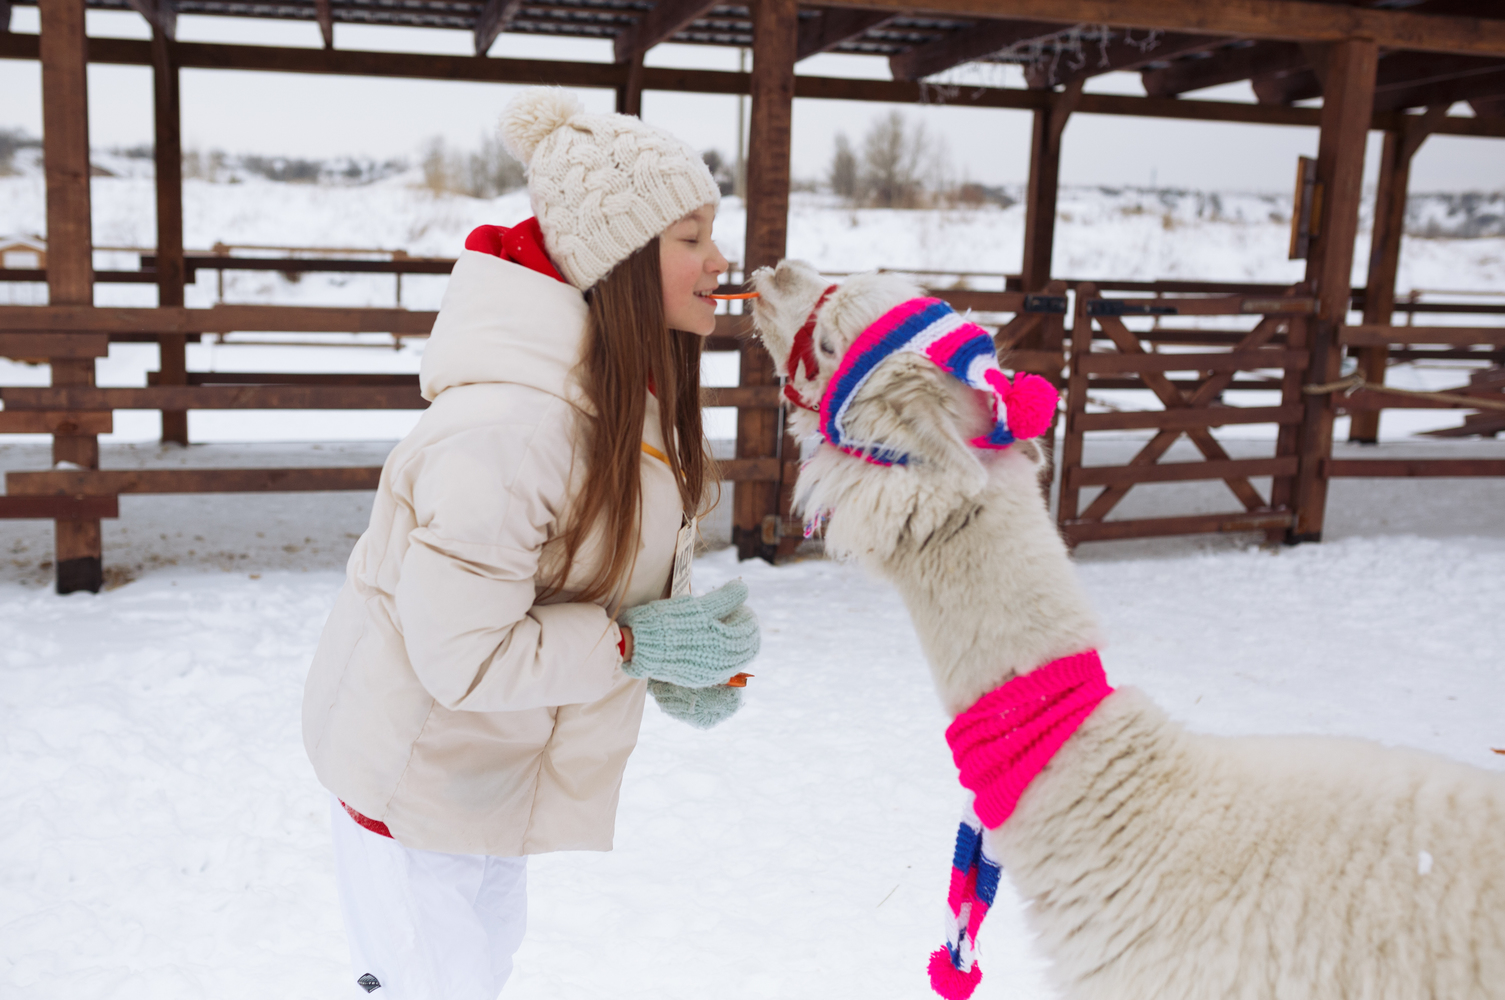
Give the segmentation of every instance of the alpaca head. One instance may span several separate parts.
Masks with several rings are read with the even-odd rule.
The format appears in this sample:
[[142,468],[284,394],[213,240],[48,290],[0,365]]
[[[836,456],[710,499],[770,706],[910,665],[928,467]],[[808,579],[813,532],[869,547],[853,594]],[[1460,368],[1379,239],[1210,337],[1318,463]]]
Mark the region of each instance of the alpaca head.
[[[985,454],[973,442],[986,437],[995,427],[995,395],[1012,394],[1009,423],[1041,425],[1019,439],[1038,434],[1054,411],[1055,391],[1046,383],[1010,382],[999,375],[999,388],[982,391],[969,385],[921,353],[895,353],[881,361],[851,397],[841,421],[845,436],[875,454],[904,455],[906,466],[919,475],[941,473],[959,477],[965,492],[976,492],[986,479]],[[820,408],[833,377],[860,336],[896,308],[923,298],[924,290],[894,274],[864,273],[836,285],[803,262],[788,260],[753,273],[752,286],[759,294],[753,308],[754,328],[787,381],[791,430],[801,437],[822,430]],[[1022,439],[1007,450],[1038,465],[1040,451]],[[1030,392],[1015,392],[1016,387],[1028,385]]]

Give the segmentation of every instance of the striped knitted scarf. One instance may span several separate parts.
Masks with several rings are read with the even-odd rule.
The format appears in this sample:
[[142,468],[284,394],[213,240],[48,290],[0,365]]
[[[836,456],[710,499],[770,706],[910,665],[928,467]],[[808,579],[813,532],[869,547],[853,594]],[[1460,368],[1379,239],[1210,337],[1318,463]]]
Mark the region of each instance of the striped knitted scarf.
[[1055,411],[1057,395],[1052,385],[1035,375],[1020,375],[1012,385],[1000,369],[992,337],[986,330],[956,314],[946,302],[933,298],[915,298],[895,307],[867,328],[847,350],[826,388],[819,405],[821,434],[834,447],[880,466],[908,465],[909,455],[881,443],[851,439],[844,422],[855,396],[883,361],[897,354],[910,353],[927,358],[969,386],[987,394],[995,421],[991,431],[972,440],[974,447],[996,450],[1006,448],[1016,440],[1036,436],[1046,429]]
[[1108,685],[1097,653],[1089,651],[1057,660],[1002,685],[956,717],[945,733],[964,786],[972,792],[959,828],[948,895],[947,945],[931,954],[929,969],[933,989],[946,1000],[967,1000],[982,977],[975,955],[976,935],[994,899],[1002,867],[986,853],[983,830],[999,827],[1011,816],[1024,790],[1112,689]]

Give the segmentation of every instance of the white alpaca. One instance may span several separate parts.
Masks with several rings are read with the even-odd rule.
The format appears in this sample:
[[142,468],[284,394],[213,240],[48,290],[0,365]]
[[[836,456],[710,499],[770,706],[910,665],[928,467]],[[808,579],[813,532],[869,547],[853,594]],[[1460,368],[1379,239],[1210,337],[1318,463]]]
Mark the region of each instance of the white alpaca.
[[[1187,732],[1135,689],[1109,694],[1029,786],[1009,819],[984,837],[1022,897],[1057,986],[1067,1000],[1278,1000],[1464,1000],[1505,997],[1505,777],[1409,749],[1388,749],[1361,740],[1313,737],[1214,737]],[[1041,496],[1036,450],[1024,444],[986,453],[965,444],[990,422],[979,396],[934,365],[912,355],[891,357],[853,399],[847,422],[856,439],[881,442],[915,456],[907,466],[880,466],[822,444],[800,473],[795,501],[806,514],[827,514],[826,551],[854,559],[895,584],[911,614],[942,702],[953,717],[1002,684],[1056,658],[1100,647],[1099,628]],[[871,322],[922,291],[893,275],[863,275],[849,279],[822,304],[812,340],[816,372],[794,360],[790,384],[805,401],[817,402],[846,349]],[[805,264],[787,261],[755,273],[757,331],[782,371],[790,371],[794,336],[829,282]],[[795,409],[795,432],[815,432],[816,416]]]

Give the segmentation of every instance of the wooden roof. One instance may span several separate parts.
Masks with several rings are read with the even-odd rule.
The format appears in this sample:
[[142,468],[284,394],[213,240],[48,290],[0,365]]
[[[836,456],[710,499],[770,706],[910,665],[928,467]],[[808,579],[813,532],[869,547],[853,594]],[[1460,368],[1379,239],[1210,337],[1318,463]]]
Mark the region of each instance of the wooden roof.
[[[799,58],[831,51],[887,58],[895,80],[920,80],[969,62],[1011,62],[1023,65],[1029,87],[1044,90],[1110,71],[1138,71],[1150,97],[1172,97],[1214,85],[1249,80],[1261,104],[1284,105],[1322,96],[1311,43],[1349,30],[1370,32],[1381,41],[1416,42],[1414,50],[1400,44],[1384,48],[1379,67],[1376,112],[1471,100],[1478,115],[1505,117],[1505,8],[1499,0],[1307,0],[1235,5],[1244,10],[1226,14],[1209,0],[1121,0],[1113,4],[1080,0],[929,0],[919,13],[903,0],[833,0],[842,6],[801,7]],[[749,7],[696,0],[172,0],[86,0],[92,9],[135,10],[172,28],[176,14],[269,18],[317,22],[332,48],[334,23],[440,28],[473,32],[478,53],[484,53],[500,33],[613,39],[618,61],[625,61],[662,42],[727,46],[752,46]],[[1040,20],[996,19],[976,15],[1001,6]],[[1085,15],[1117,18],[1120,24],[1072,23],[1066,18]],[[1261,6],[1270,9],[1263,30],[1256,14]],[[1136,20],[1166,27],[1126,27]]]

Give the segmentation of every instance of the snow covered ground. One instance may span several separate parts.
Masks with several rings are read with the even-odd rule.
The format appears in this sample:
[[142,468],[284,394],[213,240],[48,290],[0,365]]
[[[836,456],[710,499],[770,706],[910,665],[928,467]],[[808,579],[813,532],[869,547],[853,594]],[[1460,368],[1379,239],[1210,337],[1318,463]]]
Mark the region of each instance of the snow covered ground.
[[[331,874],[327,801],[304,758],[299,735],[300,685],[353,536],[364,526],[365,497],[328,495],[127,499],[106,556],[116,566],[142,556],[135,579],[98,595],[52,595],[34,561],[50,549],[45,530],[0,523],[0,623],[0,858],[0,995],[19,998],[321,998],[351,995]],[[542,856],[531,864],[531,928],[505,996],[516,998],[923,998],[926,953],[937,944],[959,791],[941,734],[944,724],[903,607],[892,592],[851,567],[814,560],[773,568],[720,551],[697,561],[697,590],[742,575],[766,631],[744,712],[710,734],[691,730],[649,709],[625,782],[614,853]],[[1229,538],[1083,547],[1079,567],[1107,624],[1109,676],[1150,690],[1175,717],[1204,732],[1329,732],[1417,746],[1483,767],[1502,769],[1505,625],[1505,491],[1453,496],[1445,484],[1340,484],[1331,542],[1269,551]],[[1014,899],[997,906],[983,934],[984,997],[1044,1000],[1051,995]],[[300,451],[314,462],[351,445]]]
[[[303,673],[371,501],[364,493],[126,498],[105,531],[106,592],[59,597],[50,592],[51,531],[45,522],[0,522],[0,889],[0,995],[9,998],[320,998],[352,995],[332,883],[327,803],[300,748],[299,706]],[[772,569],[718,550],[697,561],[697,590],[741,574],[765,628],[745,711],[712,733],[693,732],[650,709],[624,785],[615,852],[538,857],[531,866],[531,925],[507,998],[923,998],[926,955],[937,945],[959,792],[917,643],[897,597],[853,568],[812,559]],[[1338,481],[1333,484],[1325,544],[1270,550],[1233,536],[1084,545],[1077,561],[1106,623],[1109,676],[1148,689],[1176,717],[1204,732],[1331,732],[1420,747],[1486,768],[1503,768],[1505,681],[1505,480]],[[1064,196],[1055,270],[1074,276],[1294,281],[1278,199],[1093,189]],[[436,199],[396,180],[359,188],[188,184],[188,246],[221,242],[384,247],[451,256],[473,224],[522,219],[526,199]],[[378,464],[416,414],[193,413],[191,450],[158,447],[155,415],[122,413],[103,445],[104,467]],[[1023,211],[853,212],[811,196],[795,201],[790,252],[840,272],[876,266],[997,273],[1017,268]],[[196,369],[416,371],[422,347],[199,344],[189,354]],[[1408,240],[1400,286],[1485,291],[1505,288],[1505,238]],[[1014,899],[1003,899],[983,932],[983,997],[1046,1000],[1051,995]],[[227,300],[390,305],[391,278],[241,274],[226,279]],[[141,246],[151,242],[150,180],[127,176],[95,180],[96,238],[101,245]],[[1378,449],[1337,448],[1341,457],[1500,455],[1499,442],[1436,442],[1410,436],[1421,424],[1389,418]],[[1228,509],[1227,491],[1217,483],[1139,487],[1123,504],[1124,515]],[[40,230],[41,182],[29,174],[0,179],[0,233]],[[118,344],[99,366],[100,384],[142,385],[154,348]],[[0,472],[48,465],[46,438],[0,438]],[[1092,441],[1088,463],[1125,461],[1143,435]],[[46,383],[47,369],[0,361],[0,384]],[[742,210],[729,200],[717,228],[728,251],[741,246]],[[1235,457],[1268,451],[1269,440],[1250,430],[1222,436]],[[434,307],[444,282],[408,279],[404,302]],[[152,304],[150,288],[107,285],[101,303]],[[1459,381],[1456,371],[1413,369],[1417,386]],[[191,306],[214,301],[214,277],[189,289]],[[0,285],[0,301],[27,301],[37,290]],[[100,266],[134,266],[133,254],[100,254]],[[725,357],[709,373],[726,382]]]

